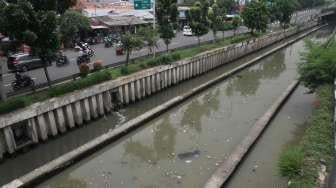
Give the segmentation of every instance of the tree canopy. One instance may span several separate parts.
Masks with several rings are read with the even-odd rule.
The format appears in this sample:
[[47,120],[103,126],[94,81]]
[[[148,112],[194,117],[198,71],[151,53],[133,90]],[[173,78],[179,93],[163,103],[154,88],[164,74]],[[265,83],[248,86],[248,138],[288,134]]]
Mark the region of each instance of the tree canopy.
[[81,32],[84,32],[89,29],[89,22],[88,18],[79,12],[75,10],[68,10],[61,16],[60,21],[60,32],[62,40],[62,41],[66,43],[73,42],[73,39],[74,41],[76,35]]
[[[49,10],[51,11],[55,11],[60,14],[63,14],[66,10],[75,5],[76,5],[77,1],[78,0],[29,0],[29,1],[33,6],[35,10],[41,10],[45,11]],[[13,3],[15,4],[20,2],[22,0],[7,0],[8,3]]]
[[159,39],[159,34],[157,30],[158,29],[154,29],[151,27],[143,27],[141,28],[140,28],[139,32],[142,38],[142,40],[146,43],[144,44],[148,47],[149,53],[147,54],[151,54],[153,52],[154,48],[157,48],[157,43]]
[[280,22],[284,28],[288,26],[290,23],[292,16],[298,5],[298,2],[295,0],[275,0],[274,5],[275,3],[275,11],[276,19],[280,21]]
[[214,37],[214,41],[216,40],[216,36],[217,32],[218,31],[220,30],[223,24],[224,19],[220,12],[220,10],[217,4],[215,2],[211,7],[208,12],[208,15],[209,25],[213,33]]
[[123,35],[122,34],[121,40],[123,47],[124,50],[126,50],[126,66],[128,65],[130,57],[131,54],[134,50],[139,49],[143,46],[143,42],[139,36],[135,34],[133,34],[128,31]]
[[226,13],[232,14],[233,13],[236,11],[237,11],[238,6],[238,2],[234,0],[217,0],[216,3],[217,3],[219,7],[224,9]]
[[209,3],[207,0],[203,0],[203,1],[199,2],[201,1],[195,2],[195,3],[186,13],[186,14],[188,21],[193,33],[198,37],[198,42],[200,45],[200,37],[203,35],[208,33],[209,29],[208,13],[209,7]]
[[171,39],[175,37],[174,29],[177,27],[178,12],[177,7],[177,0],[157,0],[156,3],[156,10],[157,22],[159,26],[159,30],[160,36],[164,41],[166,45],[167,51],[168,51],[169,46]]
[[259,1],[253,0],[244,7],[241,15],[245,25],[246,26],[252,30],[252,34],[255,31],[261,32],[265,32],[267,28],[268,21],[269,19],[267,9],[265,4],[263,1]]
[[6,35],[17,45],[24,43],[29,44],[32,48],[32,53],[40,57],[45,64],[44,68],[46,76],[49,84],[50,80],[46,65],[46,64],[50,62],[53,57],[59,46],[59,40],[58,36],[56,32],[57,24],[57,16],[55,11],[45,10],[35,10],[33,6],[29,1],[25,0],[19,0],[15,3],[10,3],[2,8],[0,14],[1,19],[1,23],[0,32]]

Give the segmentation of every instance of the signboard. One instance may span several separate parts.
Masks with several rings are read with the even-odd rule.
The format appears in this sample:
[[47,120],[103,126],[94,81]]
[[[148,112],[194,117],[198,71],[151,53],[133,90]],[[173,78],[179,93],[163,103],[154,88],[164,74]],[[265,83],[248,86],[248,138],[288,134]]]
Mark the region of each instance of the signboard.
[[134,9],[137,10],[151,9],[151,0],[134,0]]

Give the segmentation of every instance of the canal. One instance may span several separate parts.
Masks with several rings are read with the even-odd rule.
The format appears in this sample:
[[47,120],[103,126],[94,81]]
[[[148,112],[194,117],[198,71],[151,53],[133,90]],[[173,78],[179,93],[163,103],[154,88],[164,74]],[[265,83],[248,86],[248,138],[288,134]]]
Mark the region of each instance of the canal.
[[[194,97],[147,124],[137,131],[124,137],[116,143],[110,145],[40,185],[40,187],[112,187],[163,187],[201,187],[220,162],[239,142],[258,117],[262,115],[271,104],[297,75],[296,70],[296,63],[300,60],[299,53],[303,48],[303,41],[300,41],[264,59],[258,64],[243,71],[236,76],[225,81]],[[56,138],[50,141],[39,145],[6,160],[0,164],[0,185],[8,182],[15,178],[24,174],[114,128],[156,106],[192,88],[234,68],[266,50],[253,54],[234,63],[215,70],[198,78],[193,79],[173,87],[119,111],[111,114],[106,117]],[[330,29],[324,29],[311,36],[323,38],[330,33]]]
[[[249,129],[262,114],[270,107],[273,102],[297,76],[297,64],[300,60],[300,54],[303,50],[304,43],[302,40],[262,60],[257,64],[193,97],[146,124],[141,128],[113,143],[42,183],[39,187],[155,187],[202,187],[221,162],[228,155],[247,133]],[[163,102],[172,95],[191,89],[182,84],[186,87],[177,87],[135,104],[122,111],[117,115],[108,116],[104,119],[93,123],[97,127],[112,127],[128,119],[142,113],[143,111]],[[294,95],[295,102],[307,108],[303,112],[299,110],[292,110],[292,116],[297,115],[301,117],[293,119],[292,123],[303,121],[305,115],[309,113],[309,105],[314,97],[296,96],[301,94],[304,89],[300,88]],[[287,122],[286,126],[277,126],[279,132],[289,133],[294,130],[289,128],[291,124]],[[313,37],[326,37],[330,30],[318,31]],[[263,171],[261,176],[276,173],[269,168]],[[194,84],[201,83],[197,78],[188,82]],[[281,185],[286,181],[278,177]],[[230,186],[235,187],[234,178]],[[286,136],[284,140],[288,140],[290,136]],[[268,153],[265,149],[261,154]],[[271,143],[271,138],[267,141]],[[242,187],[238,183],[237,187]]]

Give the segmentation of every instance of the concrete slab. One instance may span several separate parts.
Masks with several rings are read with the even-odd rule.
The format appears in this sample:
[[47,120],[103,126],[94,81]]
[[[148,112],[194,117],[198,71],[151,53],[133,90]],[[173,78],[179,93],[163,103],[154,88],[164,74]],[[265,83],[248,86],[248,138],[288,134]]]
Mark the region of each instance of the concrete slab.
[[12,129],[9,127],[7,127],[3,129],[3,133],[5,137],[6,142],[6,146],[8,153],[12,154],[13,153],[16,151],[16,141],[15,141]]
[[104,105],[103,94],[99,94],[98,93],[97,98],[98,112],[100,116],[104,116],[105,112],[104,111]]
[[75,102],[73,107],[73,111],[75,122],[78,125],[82,125],[83,123],[83,115],[81,107],[81,101],[76,101],[78,102]]
[[38,125],[37,123],[37,125],[39,138],[44,141],[46,141],[48,138],[48,131],[47,127],[46,120],[43,114],[41,116],[40,114],[37,118]]
[[72,108],[72,105],[70,104],[65,107],[66,116],[66,120],[67,124],[69,127],[70,128],[74,128],[75,126],[74,116]]
[[53,111],[49,111],[47,114],[47,120],[49,129],[52,136],[56,136],[58,133],[56,122],[54,113]]
[[62,108],[58,108],[56,111],[56,118],[58,129],[59,131],[63,133],[66,132],[66,123],[64,115]]

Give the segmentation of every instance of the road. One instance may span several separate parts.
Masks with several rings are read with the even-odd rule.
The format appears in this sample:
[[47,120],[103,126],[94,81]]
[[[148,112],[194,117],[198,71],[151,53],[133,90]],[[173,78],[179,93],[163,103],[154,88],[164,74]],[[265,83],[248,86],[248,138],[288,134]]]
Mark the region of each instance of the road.
[[[70,63],[64,66],[56,66],[54,62],[53,65],[48,68],[51,80],[56,80],[68,77],[79,72],[79,70],[76,61],[78,53],[73,50],[66,50],[65,53],[69,59]],[[109,48],[105,48],[103,44],[99,44],[91,46],[95,52],[95,56],[91,61],[98,60],[102,60],[104,66],[108,65],[112,65],[120,62],[125,61],[125,55],[117,56],[114,47]],[[171,42],[168,49],[174,49],[188,46],[197,44],[197,37],[193,36],[185,36],[180,32],[178,32],[175,38]],[[46,79],[45,74],[43,68],[38,69],[34,69],[24,73],[34,79],[36,85],[46,83]],[[14,80],[14,74],[9,73],[4,76],[4,84],[7,92],[11,92],[12,90],[10,83]],[[131,59],[147,55],[148,53],[148,48],[142,48],[141,50],[135,51],[131,55]],[[209,33],[201,37],[201,42],[207,42],[213,40],[213,35],[211,31]],[[158,43],[158,47],[157,52],[163,52],[167,49],[164,43],[161,39]],[[236,33],[245,33],[249,30],[245,27],[240,27]],[[233,35],[233,31],[225,31],[225,37],[229,37]],[[218,38],[223,38],[222,33],[218,33]]]
[[[70,62],[68,65],[57,67],[54,62],[53,65],[48,68],[51,80],[58,80],[63,78],[68,77],[79,72],[76,60],[78,53],[73,50],[66,50],[65,53],[70,60]],[[102,60],[104,66],[108,65],[112,65],[125,60],[125,56],[117,56],[114,47],[110,48],[105,48],[103,44],[99,44],[90,47],[95,51],[95,57],[91,60]],[[169,49],[173,49],[185,47],[198,44],[197,37],[193,36],[185,36],[180,32],[178,32],[175,38],[171,42]],[[309,10],[297,12],[293,17],[292,22],[297,23],[303,22],[312,17],[312,15],[317,14],[320,9],[315,9],[313,10]],[[27,75],[34,79],[36,85],[46,83],[46,79],[44,71],[41,67],[40,69],[31,70],[25,73]],[[12,92],[11,83],[15,79],[13,74],[9,73],[4,76],[4,83],[6,92]],[[131,54],[131,59],[147,55],[148,53],[148,48],[143,48],[143,49],[136,51]],[[201,42],[205,42],[212,41],[214,37],[211,31],[209,33],[201,37]],[[158,44],[157,52],[163,52],[167,49],[164,43],[161,39]],[[237,34],[249,32],[247,28],[243,26],[238,29]],[[225,37],[229,37],[233,35],[233,31],[231,30],[225,32]],[[278,25],[271,25],[271,29],[278,29]],[[221,31],[217,35],[218,38],[223,38]]]

